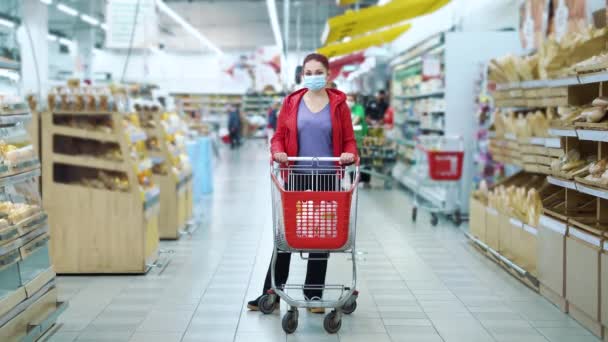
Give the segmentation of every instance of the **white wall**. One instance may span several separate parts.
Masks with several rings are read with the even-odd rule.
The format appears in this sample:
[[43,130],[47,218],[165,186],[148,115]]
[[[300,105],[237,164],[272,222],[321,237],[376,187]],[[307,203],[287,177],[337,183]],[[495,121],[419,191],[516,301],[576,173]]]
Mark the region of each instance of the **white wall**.
[[[219,56],[215,54],[184,54],[161,51],[140,51],[131,55],[127,63],[127,55],[123,52],[114,52],[105,50],[95,52],[93,59],[93,73],[110,73],[115,82],[123,81],[134,81],[158,84],[164,92],[171,93],[181,92],[204,93],[224,93],[229,94],[244,93],[254,86],[248,72],[239,68],[235,68],[232,75],[226,72],[230,68],[238,61],[241,54],[237,53]],[[260,90],[266,85],[273,85],[277,90],[279,86],[278,77],[271,67],[262,63],[255,63],[256,90]],[[125,70],[123,78],[123,69]]]

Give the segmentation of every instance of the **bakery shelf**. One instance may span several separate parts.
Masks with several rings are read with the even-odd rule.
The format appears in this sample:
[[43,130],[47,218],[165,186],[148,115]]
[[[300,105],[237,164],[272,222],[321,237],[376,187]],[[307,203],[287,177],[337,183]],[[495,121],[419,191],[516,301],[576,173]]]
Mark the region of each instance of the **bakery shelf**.
[[549,134],[553,136],[560,137],[577,137],[577,132],[574,128],[570,129],[562,128],[550,128],[549,130]]
[[102,111],[80,110],[81,111],[74,110],[54,110],[52,113],[55,115],[63,115],[84,116],[111,116],[116,114],[121,115],[123,115],[123,113],[110,111]]
[[548,176],[547,179],[548,182],[555,185],[573,190],[577,190],[577,187],[575,182],[571,180],[567,180],[552,176]]
[[[165,122],[163,122],[164,113],[158,112],[140,112],[140,118],[152,118],[156,136],[161,137],[158,141],[158,145],[160,151],[149,150],[148,153],[158,160],[162,160],[160,169],[165,169],[164,172],[156,171],[153,176],[154,183],[159,185],[160,193],[159,199],[160,203],[160,213],[158,230],[160,239],[178,239],[186,227],[187,221],[189,221],[192,210],[192,203],[187,200],[192,192],[192,183],[191,176],[192,172],[189,165],[182,165],[177,161],[183,150],[169,141],[169,139],[175,139],[176,135],[181,134],[177,125],[169,125],[173,129],[166,130]],[[180,172],[176,173],[172,170],[175,168],[183,168]]]
[[604,130],[596,130],[582,129],[578,129],[576,130],[578,138],[582,140],[586,140],[602,142],[608,142],[608,131]]
[[95,140],[105,142],[113,142],[117,143],[118,140],[115,134],[110,132],[104,132],[94,131],[78,128],[57,125],[52,127],[52,134],[59,135]]
[[[42,177],[43,187],[43,204],[48,213],[48,220],[52,238],[49,245],[55,270],[59,273],[71,274],[88,273],[146,273],[151,265],[156,261],[158,253],[158,222],[159,218],[158,187],[153,185],[144,187],[147,172],[151,175],[152,161],[147,155],[144,142],[147,138],[145,131],[131,123],[128,131],[123,130],[125,114],[117,112],[85,112],[90,116],[109,115],[113,132],[96,135],[104,141],[117,144],[123,159],[115,161],[84,155],[69,155],[56,152],[53,145],[54,137],[65,132],[66,127],[55,124],[54,117],[63,116],[66,112],[56,111],[42,116],[42,153],[44,164]],[[102,184],[107,188],[101,189],[79,184],[83,179],[93,179],[104,175],[99,170],[109,172]],[[68,132],[85,133],[80,130],[71,128]],[[132,154],[133,148],[137,149],[137,157]],[[109,186],[107,180],[117,183]],[[116,180],[117,176],[125,179]]]
[[118,161],[114,161],[106,160],[99,158],[88,156],[58,154],[54,154],[52,158],[55,163],[58,163],[75,166],[80,166],[111,171],[125,172],[128,171],[128,166],[124,162]]

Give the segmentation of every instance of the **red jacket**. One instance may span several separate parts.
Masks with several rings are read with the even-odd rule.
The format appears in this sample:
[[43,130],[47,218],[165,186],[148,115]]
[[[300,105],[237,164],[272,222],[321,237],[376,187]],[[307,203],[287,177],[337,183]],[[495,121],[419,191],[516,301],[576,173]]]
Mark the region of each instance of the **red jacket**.
[[[292,157],[298,156],[298,140],[297,117],[299,105],[303,95],[309,90],[305,88],[294,92],[286,97],[281,108],[280,113],[278,118],[277,129],[271,141],[271,154],[283,152]],[[339,90],[331,89],[326,89],[329,97],[331,121],[332,121],[332,131],[333,149],[334,157],[338,157],[343,153],[351,153],[357,157],[357,146],[352,125],[350,109],[346,103],[346,95]]]

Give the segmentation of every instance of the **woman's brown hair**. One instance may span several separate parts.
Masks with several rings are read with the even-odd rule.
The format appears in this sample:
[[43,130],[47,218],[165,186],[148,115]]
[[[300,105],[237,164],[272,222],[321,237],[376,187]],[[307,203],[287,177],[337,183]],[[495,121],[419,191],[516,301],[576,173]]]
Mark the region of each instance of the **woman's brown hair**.
[[314,60],[320,63],[324,66],[326,70],[329,70],[329,61],[327,57],[321,54],[316,53],[312,53],[308,55],[307,55],[304,60],[302,66],[303,67],[305,66],[308,61]]

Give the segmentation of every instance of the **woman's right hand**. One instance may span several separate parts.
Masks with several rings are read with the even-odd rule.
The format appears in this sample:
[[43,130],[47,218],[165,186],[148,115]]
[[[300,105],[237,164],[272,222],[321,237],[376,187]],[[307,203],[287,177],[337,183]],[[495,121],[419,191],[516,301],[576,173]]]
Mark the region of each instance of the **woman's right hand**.
[[288,161],[288,157],[286,153],[282,152],[276,152],[273,157],[276,162],[281,163],[287,163]]

